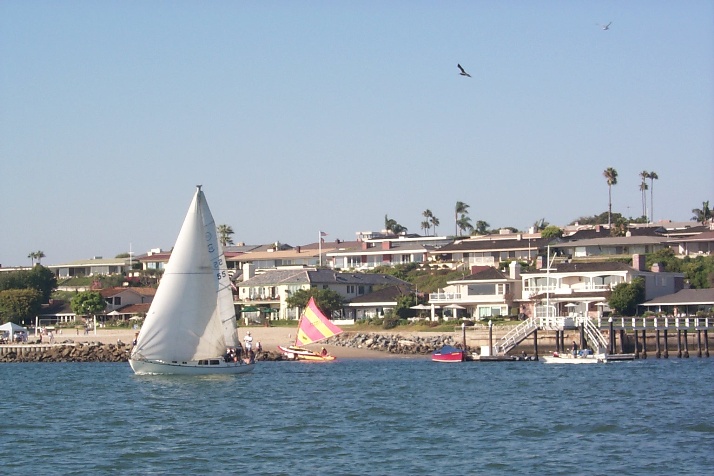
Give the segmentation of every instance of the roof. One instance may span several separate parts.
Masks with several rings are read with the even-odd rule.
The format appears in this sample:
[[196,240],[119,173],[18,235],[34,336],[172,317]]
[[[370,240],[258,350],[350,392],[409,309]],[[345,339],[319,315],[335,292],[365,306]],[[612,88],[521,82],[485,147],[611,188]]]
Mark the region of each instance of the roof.
[[339,273],[329,269],[304,269],[278,270],[270,270],[237,284],[237,286],[249,286],[297,284],[299,285],[310,284],[343,284],[366,285],[383,285],[406,284],[406,282],[390,275],[371,273]]
[[686,237],[678,238],[672,238],[667,241],[673,243],[694,242],[699,242],[714,241],[714,231],[706,231],[695,235]]
[[474,281],[478,280],[482,281],[505,280],[510,278],[507,275],[495,268],[490,266],[482,266],[478,267],[474,267],[474,273],[457,281]]
[[570,248],[592,246],[625,245],[633,245],[662,244],[668,241],[668,238],[661,235],[648,235],[646,236],[602,237],[598,238],[571,240],[567,238],[560,242],[554,245],[554,247],[561,248]]
[[350,304],[360,304],[383,303],[392,303],[396,304],[398,298],[402,296],[410,294],[412,291],[411,287],[407,285],[392,285],[373,292],[356,297],[350,300]]
[[510,249],[538,249],[546,246],[551,240],[544,238],[509,238],[507,239],[499,238],[493,239],[471,239],[460,241],[445,245],[438,250],[438,253],[469,252],[470,251],[486,251]]
[[138,304],[131,304],[120,308],[115,311],[121,314],[132,314],[147,313],[150,307],[150,303],[140,303]]
[[130,291],[135,293],[141,296],[154,296],[156,293],[156,289],[151,287],[114,287],[97,290],[104,298],[111,297],[126,291]]
[[708,288],[706,289],[683,289],[673,294],[658,297],[641,304],[644,306],[669,305],[714,305],[714,288]]

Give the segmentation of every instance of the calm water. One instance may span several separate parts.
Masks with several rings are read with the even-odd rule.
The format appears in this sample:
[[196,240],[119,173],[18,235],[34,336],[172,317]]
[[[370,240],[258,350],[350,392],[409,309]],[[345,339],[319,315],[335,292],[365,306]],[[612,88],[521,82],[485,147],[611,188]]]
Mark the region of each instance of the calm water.
[[275,362],[259,363],[252,375],[208,378],[135,376],[127,364],[0,364],[0,472],[19,474],[179,473],[186,474],[439,474],[710,474],[714,435],[714,358],[668,359],[592,365],[552,365],[534,362],[438,364],[425,360],[348,360],[326,364]]

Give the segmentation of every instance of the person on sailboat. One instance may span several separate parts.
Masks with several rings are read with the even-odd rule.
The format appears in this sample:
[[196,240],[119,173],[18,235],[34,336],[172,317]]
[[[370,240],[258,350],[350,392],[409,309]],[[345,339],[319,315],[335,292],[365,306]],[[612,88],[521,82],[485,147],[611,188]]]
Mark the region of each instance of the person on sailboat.
[[246,353],[250,353],[250,352],[252,348],[252,343],[253,339],[249,330],[244,337],[244,344]]
[[327,357],[328,353],[325,347],[323,346],[321,349],[321,356],[325,357],[326,355]]

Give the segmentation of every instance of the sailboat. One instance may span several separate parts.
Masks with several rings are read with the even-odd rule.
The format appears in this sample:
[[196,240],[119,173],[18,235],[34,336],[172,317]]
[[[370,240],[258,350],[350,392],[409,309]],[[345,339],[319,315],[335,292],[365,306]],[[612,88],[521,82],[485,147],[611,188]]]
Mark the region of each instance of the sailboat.
[[300,317],[295,344],[286,347],[282,346],[277,347],[288,359],[295,360],[324,361],[328,361],[335,360],[335,357],[327,353],[324,349],[319,353],[313,351],[302,346],[318,342],[343,332],[343,330],[328,319],[321,311],[314,302],[314,298],[311,297],[306,308]]
[[255,365],[238,359],[228,358],[227,350],[239,347],[232,293],[223,250],[218,240],[215,223],[200,185],[198,185],[162,278],[130,357],[129,362],[135,374],[178,374],[193,375],[216,374],[235,374],[249,372]]

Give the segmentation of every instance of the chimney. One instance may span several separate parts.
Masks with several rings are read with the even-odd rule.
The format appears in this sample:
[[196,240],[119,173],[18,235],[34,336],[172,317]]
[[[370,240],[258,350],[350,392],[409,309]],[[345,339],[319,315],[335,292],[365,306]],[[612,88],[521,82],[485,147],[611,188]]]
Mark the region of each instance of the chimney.
[[545,259],[545,257],[539,255],[536,260],[536,269],[538,269],[539,270],[544,268],[545,267],[544,263]]
[[521,265],[516,261],[512,261],[509,265],[510,277],[511,279],[518,280],[520,279]]
[[595,226],[595,231],[598,233],[600,233],[601,229],[600,225],[599,224]]
[[296,248],[295,248],[297,253],[300,253],[301,252],[301,248],[300,246],[296,246]]
[[664,265],[661,263],[653,263],[651,270],[654,273],[659,273],[664,271]]
[[391,242],[389,241],[383,241],[382,244],[382,248],[383,250],[387,250],[391,249]]
[[645,271],[646,269],[646,255],[634,254],[632,260],[632,267],[637,270],[640,271]]
[[254,271],[253,264],[251,263],[245,263],[242,268],[243,270],[243,275],[242,277],[244,282],[254,277]]
[[364,240],[361,244],[361,249],[363,250],[367,250],[368,248],[368,243],[365,241]]

